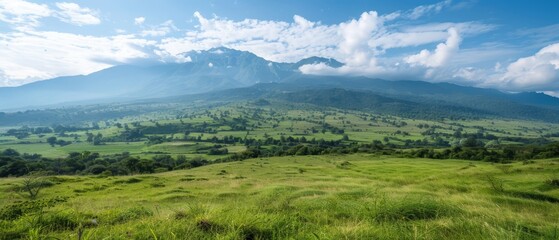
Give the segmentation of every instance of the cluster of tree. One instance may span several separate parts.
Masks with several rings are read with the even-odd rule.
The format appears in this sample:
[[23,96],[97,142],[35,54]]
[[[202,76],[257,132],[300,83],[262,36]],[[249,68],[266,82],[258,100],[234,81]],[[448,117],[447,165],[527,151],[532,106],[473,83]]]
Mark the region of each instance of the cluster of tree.
[[36,134],[39,135],[51,133],[54,131],[51,128],[47,127],[36,127],[36,128],[24,126],[23,127],[16,129],[10,129],[4,134],[7,136],[13,136],[19,139],[22,139],[27,137],[32,134]]
[[54,147],[55,145],[64,146],[71,144],[71,142],[70,141],[66,141],[61,139],[56,139],[58,138],[53,136],[46,139],[47,143],[51,145],[51,147]]
[[326,123],[325,122],[322,126],[322,131],[320,132],[324,133],[329,132],[333,134],[344,134],[345,131],[343,129],[339,128],[336,127],[330,124]]
[[474,146],[466,144],[466,146],[441,149],[437,149],[424,147],[423,148],[406,150],[389,144],[385,145],[380,141],[376,140],[369,144],[358,144],[356,143],[332,145],[304,144],[300,144],[293,146],[284,145],[267,148],[263,148],[252,146],[248,148],[245,152],[237,153],[222,159],[219,161],[236,161],[251,158],[277,156],[310,155],[340,154],[359,153],[373,153],[387,155],[397,154],[406,157],[413,157],[439,159],[457,159],[476,160],[494,162],[504,162],[516,160],[542,159],[547,158],[559,157],[559,142],[554,143],[541,146],[536,145],[514,146],[507,146],[497,149],[490,149],[480,146]]
[[346,154],[357,153],[377,153],[386,155],[396,153],[395,150],[382,144],[382,142],[376,140],[369,144],[358,144],[354,142],[348,144],[344,144],[340,141],[326,141],[322,140],[315,143],[308,143],[304,144],[302,143],[295,145],[285,145],[273,146],[270,148],[264,148],[256,146],[249,146],[246,151],[240,153],[236,153],[218,160],[218,162],[238,161],[251,158],[279,156],[310,155]]
[[117,175],[124,175],[140,173],[150,173],[197,167],[208,164],[207,160],[198,157],[190,159],[182,155],[180,155],[174,158],[169,155],[157,155],[150,159],[141,158],[125,153],[108,156],[102,156],[97,153],[87,152],[73,152],[64,158],[46,158],[39,155],[35,155],[21,154],[11,148],[0,152],[0,177],[17,176],[21,176],[40,171],[55,175],[62,174],[94,174]]
[[[343,141],[307,140],[303,138],[287,138],[276,140],[269,138],[265,140],[244,139],[247,149],[243,152],[231,154],[214,162],[238,161],[251,158],[277,156],[369,153],[439,159],[463,159],[496,162],[506,162],[516,160],[541,159],[546,158],[559,157],[559,142],[543,145],[499,146],[492,148],[487,148],[473,137],[464,140],[461,146],[450,148],[435,149],[431,146],[408,149],[388,143],[384,144],[377,139],[371,143],[360,143]],[[37,171],[45,171],[55,174],[90,174],[123,175],[141,173],[149,173],[196,167],[212,163],[204,159],[200,158],[187,159],[184,155],[180,155],[174,158],[169,155],[158,155],[150,159],[144,159],[125,153],[107,156],[101,156],[97,153],[85,152],[72,152],[65,158],[45,158],[38,155],[21,154],[11,148],[0,152],[0,177],[13,176],[20,176]],[[199,150],[204,153],[216,155],[224,155],[229,153],[224,145],[217,144]],[[425,144],[421,140],[417,145]],[[264,143],[275,143],[271,146]]]
[[104,139],[102,134],[100,133],[95,134],[88,132],[86,134],[87,138],[86,141],[94,145],[101,145],[103,143]]
[[495,149],[490,149],[483,147],[454,147],[449,149],[437,150],[430,148],[415,149],[405,153],[404,156],[411,157],[429,158],[436,159],[456,159],[477,160],[493,162],[507,162],[515,160],[543,159],[548,158],[559,157],[559,143],[555,143],[547,144],[542,146],[534,145],[512,146],[507,146]]

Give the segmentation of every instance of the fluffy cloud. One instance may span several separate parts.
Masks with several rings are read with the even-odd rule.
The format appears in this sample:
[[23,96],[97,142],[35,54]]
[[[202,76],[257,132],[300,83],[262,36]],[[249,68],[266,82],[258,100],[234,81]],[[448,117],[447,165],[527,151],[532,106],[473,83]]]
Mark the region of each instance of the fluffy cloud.
[[[559,43],[554,43],[543,48],[532,56],[520,58],[504,66],[498,61],[493,68],[462,67],[455,71],[451,77],[462,83],[466,83],[473,86],[495,88],[508,91],[532,91],[543,92],[549,95],[555,96],[559,96]],[[483,55],[479,53],[478,57]]]
[[0,0],[0,20],[13,25],[17,29],[25,29],[29,28],[36,27],[40,24],[39,19],[41,18],[50,16],[52,12],[47,5],[43,4],[38,4],[29,2],[22,0]]
[[13,28],[20,31],[32,30],[39,26],[40,26],[40,19],[47,17],[55,17],[64,22],[80,26],[85,25],[93,25],[102,23],[97,12],[90,9],[81,7],[77,3],[61,2],[55,3],[56,9],[52,9],[47,5],[34,3],[23,0],[0,0],[0,21],[2,21],[12,25]]
[[372,11],[363,13],[358,20],[354,19],[348,22],[339,24],[339,33],[342,37],[342,40],[339,45],[340,53],[345,55],[346,64],[353,66],[358,66],[374,64],[374,53],[368,45],[368,41],[373,37],[373,33],[377,32],[380,27],[382,27],[382,22],[379,18],[377,12]]
[[[222,46],[243,50],[250,51],[269,60],[284,62],[293,62],[309,56],[318,56],[334,58],[346,63],[345,67],[337,69],[329,69],[327,65],[307,66],[300,69],[304,72],[311,74],[346,74],[376,76],[397,75],[395,71],[403,70],[405,62],[399,67],[393,67],[399,62],[392,59],[383,58],[383,54],[388,50],[394,48],[414,47],[447,40],[431,53],[427,49],[423,53],[426,59],[423,64],[419,64],[419,57],[415,57],[418,62],[414,62],[412,57],[410,61],[417,66],[429,67],[443,65],[457,49],[461,39],[458,30],[463,31],[470,36],[492,30],[494,26],[475,22],[453,23],[441,23],[425,25],[408,26],[404,27],[398,24],[386,24],[396,19],[408,16],[395,13],[380,16],[376,11],[365,12],[357,19],[353,19],[339,24],[327,25],[310,21],[301,16],[295,15],[292,22],[270,21],[247,19],[240,21],[225,20],[218,17],[206,18],[199,12],[195,12],[194,16],[199,24],[196,29],[187,31],[184,37],[164,38],[159,45],[157,54],[161,56],[176,56],[180,61],[183,53],[194,50],[202,50]],[[428,7],[434,11],[440,8]],[[447,2],[443,2],[440,6],[446,6]]]
[[458,51],[461,40],[461,38],[458,32],[455,28],[449,28],[448,31],[448,37],[445,43],[441,43],[437,45],[436,49],[432,52],[428,50],[424,49],[420,53],[405,58],[404,61],[414,66],[419,65],[432,68],[441,66],[447,63],[450,58],[452,54]]
[[154,42],[136,38],[131,35],[119,35],[111,37],[97,37],[55,32],[45,32],[29,31],[25,33],[20,32],[16,33],[0,34],[0,45],[5,47],[0,48],[0,70],[5,79],[10,79],[5,85],[17,85],[35,80],[44,79],[60,76],[83,74],[103,69],[118,64],[149,57],[142,49],[155,44]]
[[508,65],[505,72],[502,77],[496,80],[496,81],[500,86],[502,82],[508,89],[524,89],[538,91],[542,91],[548,89],[559,90],[559,43],[555,43],[543,48],[534,55],[529,57],[521,58]]
[[[358,18],[337,24],[327,25],[306,19],[296,14],[291,22],[250,19],[235,21],[217,17],[207,18],[198,12],[193,13],[199,25],[191,30],[187,30],[182,37],[165,37],[170,33],[178,30],[171,20],[158,25],[145,25],[146,18],[141,16],[134,19],[135,24],[141,26],[141,30],[135,35],[124,35],[124,31],[119,31],[117,36],[99,37],[84,36],[67,33],[42,32],[33,28],[39,25],[39,18],[51,16],[75,25],[99,24],[101,21],[97,12],[74,3],[60,2],[54,4],[52,11],[47,5],[35,4],[20,0],[0,0],[0,20],[7,21],[13,24],[25,22],[29,28],[0,36],[0,40],[11,48],[0,50],[0,54],[5,54],[0,61],[3,77],[23,82],[29,79],[41,79],[65,75],[89,73],[119,63],[140,58],[147,58],[153,55],[164,61],[187,62],[192,61],[184,52],[223,46],[252,52],[269,60],[281,62],[294,62],[306,57],[317,56],[335,58],[347,64],[339,69],[332,69],[325,65],[309,65],[301,67],[301,71],[311,74],[343,74],[395,78],[404,71],[416,74],[418,70],[408,71],[409,66],[401,59],[389,59],[384,55],[388,49],[412,47],[443,41],[447,38],[449,28],[454,28],[464,32],[483,32],[490,28],[480,23],[441,23],[428,25],[408,26],[391,22],[400,18],[413,19],[438,12],[451,3],[446,1],[431,5],[420,6],[409,11],[380,15],[374,11],[364,12]],[[439,65],[446,61],[454,46],[450,38],[431,53],[425,50],[429,56],[422,56],[436,60],[434,64]],[[419,61],[413,65],[429,68],[433,64]],[[32,59],[28,64],[24,64],[24,59]],[[11,64],[5,59],[16,59]],[[63,48],[60,44],[67,44],[68,48]],[[145,38],[160,40],[149,41]]]
[[334,26],[323,25],[309,21],[299,16],[295,16],[293,23],[278,21],[265,21],[253,19],[247,19],[240,21],[234,21],[215,17],[208,19],[198,12],[193,13],[199,23],[196,30],[187,31],[184,37],[163,39],[159,45],[160,50],[172,56],[178,56],[185,52],[196,50],[203,50],[215,47],[223,46],[252,52],[267,59],[275,61],[297,61],[302,58],[314,55],[325,56],[334,56],[332,49],[341,41],[337,33],[338,29]]
[[[198,25],[191,30],[179,30],[171,20],[157,25],[146,24],[146,18],[141,16],[134,19],[134,24],[139,26],[134,35],[129,31],[117,30],[117,36],[96,37],[67,33],[39,31],[41,18],[54,17],[75,25],[100,24],[99,13],[74,3],[57,2],[49,5],[32,3],[22,0],[0,0],[0,20],[9,24],[15,31],[0,34],[0,81],[0,86],[17,85],[32,81],[66,75],[86,74],[114,65],[148,58],[168,62],[192,62],[185,52],[223,46],[252,52],[269,60],[280,62],[294,62],[306,57],[317,56],[334,58],[347,64],[339,68],[332,68],[324,64],[303,65],[300,69],[303,73],[326,75],[359,75],[390,79],[411,79],[433,81],[452,81],[475,86],[492,87],[514,91],[525,90],[559,92],[559,43],[547,46],[532,56],[521,58],[510,63],[502,62],[502,68],[480,68],[480,60],[485,65],[493,65],[498,61],[518,58],[518,51],[511,47],[504,48],[496,43],[483,43],[473,48],[461,49],[461,40],[494,30],[497,26],[478,22],[439,22],[415,24],[419,18],[437,13],[452,5],[449,0],[430,5],[420,6],[408,11],[400,11],[384,15],[371,11],[365,12],[356,18],[335,24],[322,24],[295,14],[292,21],[271,21],[254,19],[232,20],[215,16],[208,19],[198,12],[193,13]],[[168,37],[172,32],[174,37]]]
[[78,26],[87,25],[94,25],[102,23],[96,12],[88,8],[84,8],[75,3],[59,2],[55,4],[59,11],[57,11],[57,17],[62,21],[73,24]]
[[145,21],[145,17],[138,17],[134,19],[134,24],[137,25],[142,25]]

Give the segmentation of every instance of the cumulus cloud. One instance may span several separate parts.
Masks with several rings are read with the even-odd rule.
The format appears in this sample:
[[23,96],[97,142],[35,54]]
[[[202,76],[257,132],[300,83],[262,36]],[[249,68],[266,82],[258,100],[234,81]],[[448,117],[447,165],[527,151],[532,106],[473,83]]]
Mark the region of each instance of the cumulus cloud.
[[[195,50],[203,50],[223,46],[252,52],[269,60],[281,62],[294,62],[306,57],[315,56],[333,58],[345,63],[344,67],[333,69],[326,65],[304,66],[299,70],[308,74],[337,74],[364,75],[374,77],[402,78],[410,76],[409,72],[422,75],[424,70],[445,65],[454,53],[458,51],[462,36],[472,36],[493,30],[496,26],[479,22],[439,23],[432,23],[420,25],[406,25],[391,22],[400,18],[407,18],[411,12],[380,15],[374,11],[361,13],[358,18],[336,24],[328,25],[311,21],[295,14],[292,22],[247,19],[236,21],[216,17],[206,18],[199,12],[195,12],[194,16],[198,23],[195,29],[187,31],[183,37],[164,38],[157,46],[157,54],[166,58],[177,56],[177,61],[181,61],[182,53]],[[426,49],[415,56],[408,57],[406,61],[401,58],[387,57],[385,54],[389,49],[415,47],[443,41],[433,52]],[[446,1],[425,8],[422,14],[429,14],[439,11],[451,2]]]
[[441,43],[437,45],[436,49],[432,52],[426,49],[422,50],[420,53],[406,57],[404,60],[413,66],[419,65],[432,68],[439,67],[447,63],[450,58],[452,54],[458,51],[461,40],[461,38],[458,32],[455,28],[449,28],[448,31],[448,37],[445,43]]
[[374,55],[367,43],[371,38],[374,32],[381,27],[382,23],[379,19],[377,12],[372,11],[363,13],[358,20],[354,19],[348,22],[339,24],[339,33],[342,37],[342,41],[339,45],[339,49],[341,53],[346,55],[346,63],[349,65],[358,66],[366,64],[371,64],[372,58]]
[[145,17],[136,17],[134,20],[134,24],[137,25],[142,25],[145,21]]
[[491,82],[494,84],[496,83],[500,85],[504,84],[508,89],[524,89],[536,91],[542,91],[548,89],[559,90],[559,42],[545,47],[540,50],[534,55],[529,57],[521,58],[509,64],[503,76]]
[[247,19],[239,21],[233,21],[216,17],[208,19],[198,12],[193,14],[200,24],[193,30],[187,31],[183,37],[164,38],[158,46],[160,50],[172,55],[177,56],[185,52],[196,50],[203,50],[223,46],[252,52],[269,60],[284,62],[290,62],[297,61],[305,57],[316,55],[321,56],[334,56],[334,49],[341,40],[336,26],[324,25],[307,20],[299,16],[295,16],[292,23],[280,21],[268,21],[253,19]]
[[5,47],[0,48],[0,70],[6,79],[10,81],[4,85],[18,85],[32,81],[60,76],[85,74],[100,70],[121,63],[126,63],[136,59],[140,59],[150,57],[142,49],[155,44],[155,42],[136,38],[132,35],[118,35],[110,37],[98,37],[56,32],[34,31],[29,31],[25,33],[20,32],[4,34],[0,34],[0,45]]
[[543,48],[531,56],[519,58],[506,65],[497,61],[493,67],[478,68],[476,67],[462,67],[455,71],[451,77],[460,82],[475,86],[482,87],[496,88],[503,90],[516,92],[523,91],[530,91],[543,92],[549,95],[555,96],[559,96],[559,43],[554,43]]
[[94,11],[88,8],[80,7],[77,3],[62,2],[58,2],[54,5],[60,10],[57,13],[57,17],[62,21],[73,24],[78,26],[87,25],[96,25],[102,23],[98,16],[97,12]]
[[25,29],[39,26],[40,24],[39,19],[50,16],[52,12],[47,5],[43,4],[38,4],[29,2],[22,0],[0,0],[0,21],[2,21],[13,25],[17,29]]
[[0,0],[0,21],[1,21],[11,24],[14,29],[21,31],[25,31],[34,29],[40,25],[40,19],[47,17],[55,17],[64,22],[79,26],[86,25],[94,25],[102,23],[97,12],[88,8],[82,7],[75,3],[65,2],[59,2],[55,3],[56,9],[51,9],[47,4],[39,4],[21,0]]
[[[407,20],[438,13],[452,4],[449,0],[430,5],[420,6],[408,11],[401,11],[383,15],[373,11],[364,12],[357,18],[335,24],[325,24],[297,15],[290,21],[272,21],[255,19],[231,20],[215,16],[208,18],[196,11],[193,15],[198,25],[194,28],[186,31],[178,29],[171,20],[157,25],[146,24],[146,18],[142,16],[134,17],[134,23],[140,27],[134,35],[129,31],[116,30],[117,36],[95,37],[67,33],[45,32],[33,29],[40,24],[40,18],[51,16],[76,25],[100,24],[99,12],[71,3],[58,2],[52,5],[52,11],[47,5],[30,3],[22,0],[0,0],[0,21],[30,26],[24,30],[0,35],[0,44],[10,47],[0,49],[0,71],[2,79],[11,79],[19,83],[65,75],[84,74],[129,61],[153,57],[164,62],[192,62],[191,58],[183,53],[190,51],[208,49],[221,46],[252,52],[271,61],[282,62],[293,62],[312,56],[318,56],[336,59],[346,64],[339,68],[332,68],[322,63],[301,66],[300,71],[309,74],[334,75],[356,75],[392,79],[419,79],[428,80],[448,78],[463,79],[476,79],[483,75],[479,69],[464,67],[447,69],[449,62],[458,51],[462,39],[495,29],[494,25],[477,22],[456,22],[431,23],[415,25]],[[426,44],[438,44],[434,50],[420,50]],[[18,11],[11,11],[17,3],[27,7],[17,7]],[[392,49],[398,49],[399,55],[389,54]],[[410,51],[418,53],[409,56]]]

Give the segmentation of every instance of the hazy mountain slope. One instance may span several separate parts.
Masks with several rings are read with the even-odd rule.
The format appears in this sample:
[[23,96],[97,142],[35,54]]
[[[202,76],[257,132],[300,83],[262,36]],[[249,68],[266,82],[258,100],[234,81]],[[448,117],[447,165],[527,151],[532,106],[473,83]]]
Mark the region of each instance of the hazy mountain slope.
[[[194,51],[183,54],[191,62],[181,63],[161,63],[148,66],[119,66],[107,69],[85,76],[62,77],[11,88],[0,88],[0,111],[20,108],[76,103],[85,104],[171,97],[205,93],[209,94],[181,98],[187,99],[212,96],[212,98],[243,99],[286,92],[298,92],[303,90],[340,89],[366,91],[379,97],[383,96],[399,102],[395,105],[380,104],[374,106],[388,112],[390,107],[401,113],[407,111],[412,115],[418,115],[418,111],[430,111],[434,108],[444,108],[437,112],[449,111],[463,114],[480,113],[511,118],[525,118],[546,121],[555,121],[559,107],[559,99],[538,93],[506,93],[495,90],[460,86],[448,83],[431,83],[420,81],[390,81],[361,77],[304,75],[298,70],[301,65],[323,63],[333,67],[339,67],[343,64],[332,59],[316,57],[307,58],[295,63],[282,63],[272,62],[248,52],[222,48],[216,48],[205,51]],[[363,103],[358,107],[366,107],[365,100],[375,103],[375,99],[364,98],[358,99]],[[322,99],[319,103],[341,107],[349,107],[326,101]],[[350,94],[341,94],[350,99],[357,97]],[[304,92],[312,96],[323,92]],[[255,86],[242,91],[237,88]],[[228,89],[238,89],[233,91],[215,92]],[[342,99],[343,104],[353,104]]]
[[479,110],[462,107],[437,104],[424,104],[381,96],[370,92],[354,91],[342,89],[321,89],[319,90],[306,90],[302,91],[278,94],[275,97],[288,101],[293,102],[309,103],[321,106],[326,106],[344,109],[363,110],[373,111],[373,112],[400,116],[413,118],[434,119],[439,119],[443,117],[475,117],[489,116],[493,115]]
[[[181,101],[185,102],[198,100],[211,101],[223,101],[254,100],[260,98],[274,98],[292,102],[299,102],[345,109],[368,110],[382,113],[415,118],[464,117],[468,118],[489,117],[502,117],[514,119],[526,119],[553,122],[559,122],[559,110],[532,105],[522,104],[511,100],[507,100],[508,94],[492,90],[468,88],[471,92],[465,91],[461,93],[457,91],[463,87],[450,84],[442,84],[443,88],[457,88],[450,93],[445,95],[441,92],[435,92],[431,95],[387,94],[367,90],[365,85],[358,88],[346,81],[346,88],[330,86],[324,82],[317,82],[313,85],[303,81],[295,83],[264,83],[246,88],[231,89],[209,93],[162,99],[157,101],[168,102]],[[394,82],[380,80],[381,84],[409,84],[410,88],[419,82],[406,81]],[[427,83],[427,86],[436,85]],[[344,83],[339,81],[335,83]]]
[[116,100],[151,98],[200,93],[232,88],[246,87],[259,83],[277,82],[300,75],[298,67],[307,63],[316,63],[323,62],[332,66],[341,66],[341,63],[331,59],[319,58],[309,58],[297,63],[279,63],[268,61],[249,52],[222,48],[216,48],[205,51],[196,51],[185,53],[186,57],[190,58],[192,62],[180,63],[162,63],[149,66],[118,66],[110,68],[85,76],[78,76],[62,77],[33,83],[17,87],[10,87],[0,88],[0,110],[5,110],[29,107],[45,106],[54,104],[112,99]]

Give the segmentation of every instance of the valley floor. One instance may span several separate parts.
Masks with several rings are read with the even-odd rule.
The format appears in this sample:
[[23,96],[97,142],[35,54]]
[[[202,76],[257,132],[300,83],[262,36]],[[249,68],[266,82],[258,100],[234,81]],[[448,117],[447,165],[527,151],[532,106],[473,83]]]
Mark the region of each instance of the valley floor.
[[353,155],[339,155],[266,158],[210,165],[198,168],[157,174],[116,177],[71,176],[49,177],[49,181],[56,184],[42,190],[35,201],[22,203],[26,198],[13,192],[14,186],[21,183],[22,178],[0,179],[0,239],[40,239],[33,237],[47,236],[63,239],[109,239],[531,239],[559,239],[559,159],[518,162],[508,165],[458,160],[404,159],[357,154]]

